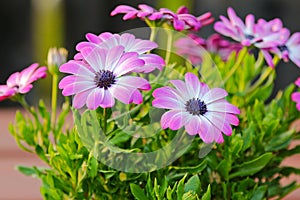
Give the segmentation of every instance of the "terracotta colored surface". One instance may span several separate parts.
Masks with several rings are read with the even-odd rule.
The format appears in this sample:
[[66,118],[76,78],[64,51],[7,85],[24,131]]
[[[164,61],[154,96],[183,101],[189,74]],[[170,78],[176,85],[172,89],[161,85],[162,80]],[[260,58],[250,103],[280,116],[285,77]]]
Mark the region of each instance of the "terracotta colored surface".
[[[35,165],[39,166],[44,165],[36,156],[22,151],[17,147],[13,138],[9,133],[7,129],[8,124],[14,121],[15,109],[0,109],[0,125],[1,129],[0,134],[0,200],[29,200],[42,199],[39,190],[41,182],[37,179],[31,177],[27,177],[15,170],[15,166],[20,165],[30,166]],[[296,155],[284,161],[282,165],[291,166],[296,166],[300,169],[300,155]],[[300,200],[300,188],[286,197],[285,200]],[[282,184],[286,184],[293,180],[297,180],[300,184],[300,176],[292,176],[285,180],[283,180]],[[296,146],[296,143],[292,144]]]

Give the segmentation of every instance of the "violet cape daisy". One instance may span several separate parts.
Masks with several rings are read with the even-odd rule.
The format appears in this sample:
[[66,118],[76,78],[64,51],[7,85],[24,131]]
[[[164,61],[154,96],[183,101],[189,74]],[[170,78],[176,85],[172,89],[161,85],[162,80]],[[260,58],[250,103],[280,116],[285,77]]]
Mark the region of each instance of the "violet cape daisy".
[[148,90],[151,88],[147,80],[142,78],[128,75],[131,72],[143,66],[145,62],[138,58],[138,54],[133,52],[124,52],[124,46],[116,46],[110,49],[105,49],[97,47],[92,49],[88,48],[82,49],[81,53],[85,61],[85,62],[72,60],[64,64],[60,68],[61,72],[73,74],[62,79],[59,84],[59,88],[63,89],[62,94],[65,96],[75,95],[73,101],[73,106],[76,108],[81,108],[86,104],[89,109],[94,110],[100,106],[104,108],[113,107],[115,103],[115,98],[123,103],[128,104],[132,103],[139,104],[143,101],[142,95],[138,89],[143,90]]
[[16,72],[10,75],[7,81],[7,85],[0,85],[0,101],[13,96],[17,94],[24,94],[29,92],[33,87],[32,83],[41,78],[45,78],[47,73],[46,74],[47,69],[45,66],[41,67],[36,63],[34,63],[20,72]]
[[171,82],[175,87],[175,89],[167,86],[156,89],[153,93],[154,99],[152,103],[154,107],[167,109],[171,109],[161,116],[161,125],[163,129],[169,128],[172,130],[177,130],[184,126],[186,131],[190,135],[194,135],[198,134],[205,143],[210,143],[215,141],[221,144],[224,140],[222,133],[229,136],[233,133],[230,124],[237,126],[239,121],[235,114],[239,114],[240,113],[239,109],[225,100],[224,97],[227,96],[227,92],[223,89],[219,88],[210,89],[206,84],[199,82],[199,79],[193,73],[187,73],[185,76],[185,82],[180,80],[172,80]]
[[[300,112],[300,92],[294,92],[291,97],[291,98],[295,103],[296,101],[296,107]],[[299,78],[295,81],[295,85],[299,87],[300,87],[300,78]]]
[[[157,43],[147,40],[137,39],[133,34],[125,33],[120,35],[118,34],[113,34],[109,32],[104,32],[97,36],[91,33],[86,34],[87,41],[81,42],[76,46],[76,50],[80,51],[84,48],[93,48],[97,47],[110,49],[116,46],[123,46],[125,52],[134,52],[138,53],[140,59],[144,60],[145,64],[142,68],[136,69],[136,72],[141,72],[148,73],[156,69],[162,70],[162,67],[165,66],[165,61],[159,56],[155,54],[146,53],[158,47]],[[74,58],[78,60],[83,58],[79,52]]]

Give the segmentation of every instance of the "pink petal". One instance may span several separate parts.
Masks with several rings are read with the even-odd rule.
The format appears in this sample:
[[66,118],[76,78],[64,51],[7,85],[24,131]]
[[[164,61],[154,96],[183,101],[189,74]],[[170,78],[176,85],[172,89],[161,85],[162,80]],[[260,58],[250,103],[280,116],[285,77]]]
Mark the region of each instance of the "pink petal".
[[91,82],[87,81],[83,81],[79,82],[73,82],[72,84],[61,86],[62,90],[63,89],[62,93],[64,96],[68,96],[78,93],[88,90],[90,90],[96,88],[97,88],[96,84],[91,84]]
[[91,33],[87,33],[89,34],[86,34],[86,38],[89,42],[98,44],[102,42],[102,40],[96,35]]
[[293,94],[292,92],[291,99],[295,102],[300,102],[300,92],[294,92]]
[[135,11],[136,11],[138,10],[130,6],[124,5],[120,5],[118,6],[111,12],[111,16],[117,15],[117,14],[130,12]]
[[59,71],[60,69],[60,72],[73,74],[76,75],[80,75],[89,77],[93,77],[96,75],[89,68],[78,61],[72,61],[72,60],[60,66]]
[[207,105],[207,110],[210,111],[219,112],[223,112],[235,114],[240,114],[240,113],[239,109],[235,106],[229,103],[225,100],[221,100],[223,99],[216,101],[215,101],[209,104],[205,104]]
[[216,101],[220,99],[222,99],[228,95],[228,94],[224,89],[220,88],[214,88],[210,90],[201,98],[206,104],[208,104],[212,102]]
[[115,103],[115,100],[109,90],[108,88],[108,90],[104,90],[104,96],[102,101],[100,105],[102,108],[113,107]]
[[105,69],[112,71],[113,71],[113,67],[116,66],[119,61],[121,57],[122,55],[123,57],[124,47],[122,46],[116,46],[108,50],[105,64],[103,65],[105,65]]
[[104,89],[97,88],[93,90],[89,93],[89,94],[87,98],[86,104],[87,106],[90,110],[94,110],[98,108],[100,105],[102,101],[104,94]]
[[185,107],[184,103],[186,102],[180,97],[182,96],[177,95],[177,93],[173,88],[167,87],[163,87],[157,89],[152,93],[155,98],[152,102],[152,104],[154,107],[170,109],[183,110]]
[[89,94],[92,91],[90,90],[86,90],[88,91],[84,91],[76,94],[73,99],[73,107],[79,109],[83,107],[87,102],[87,98]]
[[172,115],[169,119],[169,128],[172,130],[177,130],[186,125],[190,120],[190,115],[188,113],[184,112],[176,112],[178,113],[174,113],[174,115]]
[[170,81],[175,87],[178,91],[178,93],[182,96],[185,101],[186,101],[194,97],[195,96],[190,96],[190,95],[187,89],[186,85],[183,81],[179,80],[170,80]]
[[[97,72],[101,70],[105,69],[107,61],[106,62],[108,51],[109,50],[98,48],[99,47],[91,49],[85,48],[81,50],[81,53],[84,58],[84,59],[95,72]],[[122,48],[121,46],[120,48]]]
[[117,76],[121,76],[130,72],[131,72],[137,68],[142,67],[145,63],[144,61],[138,58],[136,53],[132,52],[128,52],[130,53],[124,53],[119,61],[116,65],[114,71],[114,72]]
[[149,83],[146,79],[140,77],[130,76],[122,76],[117,80],[117,84],[120,85],[127,87],[138,88],[136,89],[146,90],[150,90],[151,88],[150,84]]
[[201,120],[199,116],[194,116],[196,115],[192,116],[191,116],[187,123],[185,124],[185,128],[188,134],[190,135],[194,135],[199,134],[202,121]]
[[133,95],[135,94],[136,90],[136,88],[132,87],[128,87],[120,85],[116,85],[109,88],[109,90],[114,98],[118,99],[120,101],[125,104],[129,104],[133,102]]
[[200,85],[201,87],[199,80],[197,76],[193,74],[188,72],[188,73],[185,74],[185,77],[186,87],[189,92],[191,98],[192,96],[196,98],[200,92]]
[[7,86],[12,87],[13,87],[17,86],[20,81],[20,73],[18,72],[14,72],[16,73],[11,74],[7,81]]
[[139,53],[137,54],[142,54],[151,50],[158,47],[158,45],[154,42],[147,40],[139,40],[141,41],[136,41],[136,42],[132,47],[131,49],[130,47],[130,51],[135,52]]
[[139,72],[148,73],[156,69],[159,69],[161,71],[163,66],[165,66],[165,62],[164,59],[159,56],[155,54],[143,54],[138,57],[141,59],[145,62],[145,65],[143,67],[135,69],[134,72]]
[[162,121],[160,121],[162,129],[164,129],[168,128],[170,124],[170,120],[172,117],[173,116],[179,113],[181,113],[181,111],[179,111],[171,110],[166,112],[162,115],[161,120]]

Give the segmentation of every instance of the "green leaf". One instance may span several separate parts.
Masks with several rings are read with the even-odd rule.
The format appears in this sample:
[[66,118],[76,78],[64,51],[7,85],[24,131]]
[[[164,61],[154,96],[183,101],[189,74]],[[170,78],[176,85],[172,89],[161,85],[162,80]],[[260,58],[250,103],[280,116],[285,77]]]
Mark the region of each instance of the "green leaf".
[[115,136],[110,139],[110,142],[113,144],[117,145],[121,143],[123,143],[127,141],[131,138],[131,135],[128,134],[124,132],[120,131],[118,132],[116,132]]
[[200,192],[201,184],[200,180],[197,174],[193,176],[187,181],[186,185],[185,183],[184,192],[193,191],[196,193],[199,193]]
[[231,166],[229,162],[227,161],[229,160],[223,159],[219,164],[216,169],[222,177],[224,177],[225,180],[227,180],[229,175],[230,169],[231,171]]
[[187,178],[187,173],[179,182],[177,186],[177,191],[176,189],[177,196],[177,200],[182,200],[182,199],[184,192],[184,183],[186,176]]
[[199,199],[197,194],[195,192],[191,191],[184,193],[182,199],[185,200],[198,200]]
[[250,161],[244,163],[236,167],[237,169],[237,171],[236,172],[229,175],[229,179],[231,179],[237,177],[242,177],[252,175],[258,172],[266,166],[272,157],[272,153],[265,153],[259,157]]
[[162,181],[162,183],[160,187],[160,196],[163,197],[166,191],[168,186],[168,182],[165,176]]
[[268,187],[264,185],[265,186],[261,186],[257,188],[254,192],[253,196],[252,196],[251,200],[260,200],[264,199],[266,191],[267,191]]
[[131,183],[130,186],[131,192],[135,198],[135,199],[140,200],[144,200],[148,199],[145,194],[143,190],[144,189],[141,189],[138,185]]
[[48,158],[46,156],[44,151],[41,146],[37,145],[36,145],[35,149],[36,153],[39,157],[41,159],[47,163],[49,162]]
[[202,197],[201,200],[210,200],[211,198],[211,189],[209,184],[206,192]]
[[89,170],[88,172],[89,176],[93,178],[97,176],[98,170],[97,172],[98,166],[98,160],[97,162],[96,158],[92,157],[89,159],[88,167],[89,165]]
[[170,169],[174,169],[177,171],[175,172],[179,172],[194,173],[192,174],[196,173],[200,173],[206,168],[207,164],[207,160],[203,160],[199,165],[193,166],[180,167],[174,166],[170,166]]
[[276,151],[287,148],[289,145],[292,139],[292,137],[295,132],[294,130],[289,130],[289,131],[279,134],[273,137],[268,143],[265,147],[265,151]]
[[27,176],[37,175],[36,174],[36,170],[32,167],[21,166],[17,166],[17,170],[19,171],[23,174]]

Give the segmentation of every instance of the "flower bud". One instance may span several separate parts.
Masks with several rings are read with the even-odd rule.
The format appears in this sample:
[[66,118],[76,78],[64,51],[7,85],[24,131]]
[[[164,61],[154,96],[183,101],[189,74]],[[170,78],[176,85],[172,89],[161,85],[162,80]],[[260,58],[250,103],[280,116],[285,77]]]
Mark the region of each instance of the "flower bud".
[[49,71],[51,74],[55,74],[59,73],[59,69],[58,71],[59,66],[60,66],[65,63],[67,58],[68,52],[65,48],[60,48],[52,47],[54,48],[50,48],[48,52],[48,59],[47,59]]

